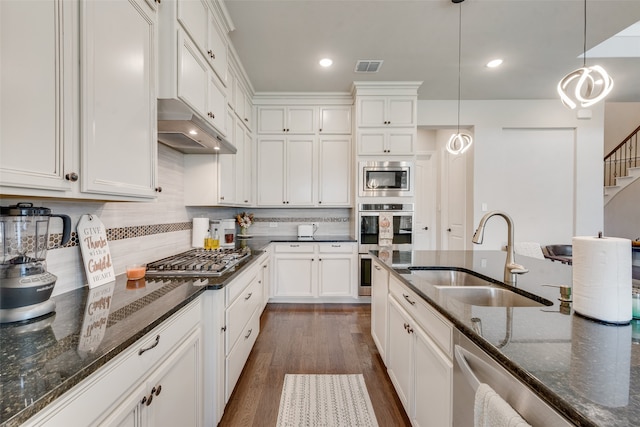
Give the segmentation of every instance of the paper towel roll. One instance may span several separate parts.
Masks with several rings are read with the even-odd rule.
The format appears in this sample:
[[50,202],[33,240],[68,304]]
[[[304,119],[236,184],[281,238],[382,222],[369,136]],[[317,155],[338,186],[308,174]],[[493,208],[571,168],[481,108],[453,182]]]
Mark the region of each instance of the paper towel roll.
[[573,277],[573,307],[576,312],[587,317],[606,322],[621,324],[629,323],[632,317],[632,281],[631,258],[631,241],[627,239],[608,237],[577,236],[572,239]]
[[209,229],[209,218],[193,218],[192,235],[192,247],[199,248],[204,248],[204,239]]

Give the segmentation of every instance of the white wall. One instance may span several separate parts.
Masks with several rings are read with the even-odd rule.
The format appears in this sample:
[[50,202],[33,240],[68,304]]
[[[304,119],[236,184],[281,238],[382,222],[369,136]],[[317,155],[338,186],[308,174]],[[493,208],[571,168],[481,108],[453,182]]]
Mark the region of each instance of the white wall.
[[606,155],[620,143],[625,138],[640,125],[640,102],[606,102],[605,106],[604,121],[605,119],[604,132],[604,154]]
[[627,238],[633,240],[640,238],[640,179],[636,179],[633,183],[630,184],[617,194],[609,202],[604,209],[605,219],[604,232],[608,236]]
[[[574,235],[594,235],[603,228],[602,173],[604,109],[602,104],[593,108],[591,120],[578,120],[575,112],[566,108],[557,100],[506,101],[463,101],[461,111],[461,126],[473,129],[475,140],[472,149],[466,153],[472,160],[471,170],[473,185],[468,235],[469,239],[483,214],[480,203],[487,203],[488,210],[504,210],[514,218],[516,241],[537,241],[543,244],[566,243]],[[571,192],[573,199],[570,205],[571,212],[562,212],[573,219],[570,225],[562,230],[547,234],[549,221],[536,221],[525,216],[535,208],[552,210],[558,207],[551,204],[545,194],[557,194],[559,186],[567,186],[567,182],[558,182],[553,186],[546,185],[534,193],[530,188],[521,194],[509,187],[510,182],[521,176],[520,159],[515,159],[516,152],[511,151],[507,157],[504,148],[508,143],[514,132],[524,132],[532,130],[548,130],[567,131],[576,136],[573,151],[574,175]],[[456,101],[418,101],[418,126],[439,128],[456,126]],[[499,249],[506,241],[506,227],[497,221],[485,235],[484,244],[475,249]],[[554,174],[545,161],[538,165],[541,174]],[[544,151],[535,155],[543,160],[546,153],[551,160],[555,153]],[[536,176],[530,176],[532,181],[536,181]]]

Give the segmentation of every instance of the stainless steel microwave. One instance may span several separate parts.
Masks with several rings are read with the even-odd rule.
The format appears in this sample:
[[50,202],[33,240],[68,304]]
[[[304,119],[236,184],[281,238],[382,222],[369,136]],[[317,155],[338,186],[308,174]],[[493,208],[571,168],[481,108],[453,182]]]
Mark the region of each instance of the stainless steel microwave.
[[414,192],[413,185],[413,163],[406,161],[367,161],[359,163],[359,196],[364,197],[389,197],[412,196]]

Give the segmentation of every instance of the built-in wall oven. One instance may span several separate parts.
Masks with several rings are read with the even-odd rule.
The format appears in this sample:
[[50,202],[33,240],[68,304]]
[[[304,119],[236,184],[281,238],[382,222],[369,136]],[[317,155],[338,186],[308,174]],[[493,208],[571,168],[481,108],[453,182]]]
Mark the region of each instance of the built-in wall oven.
[[[378,250],[381,259],[393,266],[401,267],[411,265],[412,257],[413,224],[414,204],[388,203],[364,203],[359,205],[359,223],[360,227],[359,244],[360,269],[359,274],[360,281],[359,288],[359,295],[371,295],[371,261],[370,250]],[[385,237],[381,232],[385,224],[381,224],[381,217],[382,221],[389,220],[389,232],[393,234],[390,239],[384,241],[385,246],[379,245]]]
[[408,161],[364,161],[359,163],[359,197],[402,197],[413,196],[414,192],[413,185],[413,163]]

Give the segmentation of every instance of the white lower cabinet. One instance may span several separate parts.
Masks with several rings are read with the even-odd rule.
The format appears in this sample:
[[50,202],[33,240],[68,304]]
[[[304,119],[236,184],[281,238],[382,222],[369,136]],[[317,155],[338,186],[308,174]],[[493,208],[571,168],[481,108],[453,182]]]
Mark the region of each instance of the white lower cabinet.
[[260,258],[240,272],[237,277],[225,285],[223,289],[206,291],[204,295],[204,320],[203,325],[205,336],[205,392],[205,426],[216,426],[223,415],[225,406],[234,389],[259,333],[261,316],[264,306],[264,289],[262,281],[263,265],[269,262],[268,253],[263,253]]
[[274,272],[272,288],[272,301],[314,301],[325,298],[329,301],[333,299],[342,298],[348,299],[357,298],[357,261],[356,244],[349,242],[339,243],[298,243],[276,244],[274,254]]
[[450,350],[452,335],[452,326],[424,303],[418,296],[403,285],[396,278],[391,277],[389,282],[388,309],[388,337],[386,359],[386,364],[390,378],[413,426],[452,426],[452,395],[453,365]]
[[115,425],[124,426],[170,426],[181,425],[204,426],[203,407],[203,338],[201,325],[202,315],[202,300],[198,298],[143,337],[129,348],[88,377],[25,423],[25,426]]
[[386,364],[386,359],[388,316],[388,304],[387,300],[389,285],[389,272],[384,268],[376,260],[372,260],[372,267],[371,304],[371,334],[382,359]]
[[201,329],[197,328],[180,347],[168,357],[164,364],[157,369],[144,384],[135,389],[124,402],[111,409],[109,416],[99,425],[110,426],[165,426],[170,427],[178,425],[201,426],[203,421],[202,416],[202,379],[201,358],[202,338]]

